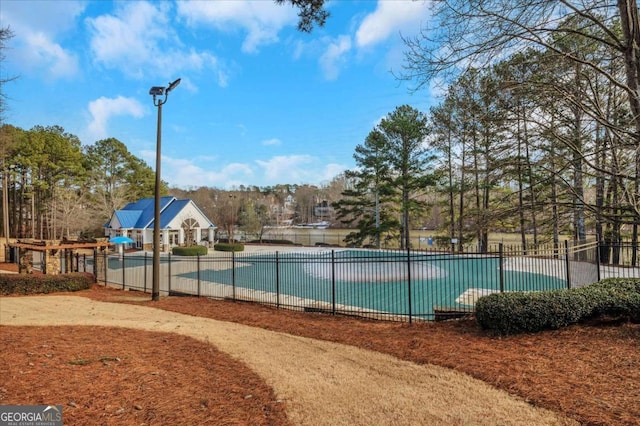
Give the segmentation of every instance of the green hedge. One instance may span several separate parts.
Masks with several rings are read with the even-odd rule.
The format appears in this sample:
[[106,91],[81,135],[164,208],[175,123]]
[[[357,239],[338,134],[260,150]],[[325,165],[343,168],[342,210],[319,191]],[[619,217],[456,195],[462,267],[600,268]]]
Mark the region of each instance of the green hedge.
[[292,241],[284,239],[263,239],[261,240],[253,240],[249,241],[249,243],[256,244],[260,244],[260,243],[264,244],[285,245],[297,245]]
[[214,250],[218,251],[229,252],[237,252],[244,251],[244,245],[240,243],[218,243],[214,245]]
[[35,294],[84,290],[89,289],[95,280],[93,274],[79,272],[75,273],[55,275],[13,274],[0,274],[0,294],[4,295],[15,294]]
[[592,306],[591,317],[605,316],[619,317],[624,316],[635,322],[640,322],[640,279],[623,279],[615,278],[602,281],[598,283],[578,289],[593,301]]
[[602,316],[625,317],[634,322],[640,321],[640,279],[608,279],[582,288],[557,290],[545,292],[530,292],[496,293],[480,298],[475,305],[475,317],[481,327],[504,335],[525,332],[536,332],[547,329],[555,329],[589,319]]
[[179,247],[172,247],[172,254],[180,256],[193,256],[204,255],[208,254],[208,250],[206,246],[193,245],[195,246]]

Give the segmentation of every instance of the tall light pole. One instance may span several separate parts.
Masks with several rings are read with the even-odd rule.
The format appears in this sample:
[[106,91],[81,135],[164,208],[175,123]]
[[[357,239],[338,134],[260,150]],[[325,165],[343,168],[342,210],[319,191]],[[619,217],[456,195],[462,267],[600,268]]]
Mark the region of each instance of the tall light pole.
[[3,231],[5,242],[5,259],[2,260],[6,262],[6,252],[9,248],[9,224],[8,201],[8,172],[4,166],[2,172],[2,180],[3,178],[2,187],[2,203],[3,225]]
[[3,231],[5,243],[5,259],[2,260],[6,262],[7,254],[7,250],[9,250],[10,229],[9,222],[9,212],[8,207],[9,195],[8,191],[9,187],[9,172],[15,168],[15,165],[6,165],[6,160],[3,160],[2,165],[2,205],[3,227]]
[[160,267],[160,202],[161,172],[161,136],[162,114],[162,107],[167,101],[169,92],[180,84],[180,78],[169,84],[166,88],[161,86],[155,86],[150,89],[149,94],[153,96],[153,104],[158,108],[157,127],[157,141],[156,154],[155,177],[154,208],[153,255],[152,288],[152,301],[158,301],[160,297],[160,287],[159,283]]
[[231,243],[235,242],[235,235],[234,237],[235,231],[236,214],[235,209],[235,200],[237,196],[233,194],[229,194],[229,198],[231,202],[231,224],[229,228],[228,242]]

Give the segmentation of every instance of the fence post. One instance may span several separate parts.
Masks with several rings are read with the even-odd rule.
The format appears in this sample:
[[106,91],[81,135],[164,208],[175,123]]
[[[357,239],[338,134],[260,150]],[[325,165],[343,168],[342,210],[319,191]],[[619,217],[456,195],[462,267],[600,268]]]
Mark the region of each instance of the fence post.
[[121,263],[122,269],[122,290],[125,290],[125,277],[126,273],[125,256],[123,251],[122,256],[122,265]]
[[[93,265],[94,283],[97,284],[98,282],[98,249],[94,247],[93,256]],[[86,266],[86,261],[85,264]]]
[[144,278],[143,276],[144,282],[144,286],[143,290],[145,294],[147,291],[147,253],[145,250],[144,255]]
[[336,299],[335,278],[335,250],[332,250],[331,253],[332,275],[332,314],[335,315],[336,313]]
[[278,309],[280,306],[280,292],[279,290],[280,282],[279,271],[280,273],[279,262],[279,253],[280,252],[276,251],[276,305]]
[[567,288],[570,289],[571,287],[571,281],[570,266],[569,253],[569,249],[568,240],[564,240],[565,258],[566,275],[567,283]]
[[601,279],[600,262],[600,241],[597,235],[596,237],[595,258],[596,262],[597,278],[598,283]]
[[408,309],[409,323],[412,323],[412,306],[411,283],[411,273],[410,252],[410,248],[408,247],[406,248],[407,260],[407,278],[408,300]]
[[86,253],[84,253],[83,256],[83,272],[85,272],[86,274],[87,270]]
[[171,282],[172,272],[171,274],[172,255],[171,250],[168,254],[168,287],[167,285],[168,294],[170,294],[171,290]]
[[104,275],[104,281],[105,287],[107,284],[107,280],[108,264],[107,264],[109,259],[106,251],[104,251],[103,253],[103,257]]
[[504,267],[503,263],[504,259],[504,250],[503,243],[499,243],[499,278],[500,292],[503,293],[504,291]]
[[236,299],[236,276],[235,271],[236,273],[235,262],[235,251],[232,251],[232,295],[234,302]]
[[197,294],[199,298],[201,295],[201,273],[200,260],[200,256],[201,255],[197,254]]

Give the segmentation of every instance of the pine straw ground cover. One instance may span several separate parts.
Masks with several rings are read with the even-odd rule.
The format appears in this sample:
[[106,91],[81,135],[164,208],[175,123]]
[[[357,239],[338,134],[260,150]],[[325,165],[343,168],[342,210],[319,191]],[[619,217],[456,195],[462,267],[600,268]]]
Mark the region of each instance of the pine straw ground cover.
[[[140,294],[95,286],[89,291],[74,293],[102,301],[139,304],[187,314],[243,324],[286,333],[347,344],[385,353],[409,361],[435,364],[461,371],[525,399],[533,404],[563,413],[584,424],[601,425],[639,425],[640,407],[640,325],[604,322],[570,327],[561,330],[499,338],[486,334],[471,320],[441,323],[405,324],[371,321],[320,314],[306,314],[243,303],[193,298],[164,298],[158,302],[140,301]],[[100,328],[99,332],[85,327],[1,327],[0,333],[3,343],[0,366],[1,373],[27,374],[41,384],[35,388],[28,380],[9,385],[0,383],[0,404],[6,404],[9,393],[18,400],[45,403],[55,397],[62,384],[72,387],[78,396],[68,403],[86,407],[91,418],[70,418],[72,408],[65,409],[65,418],[72,424],[89,424],[98,418],[102,424],[202,424],[215,417],[215,424],[288,424],[282,403],[276,400],[271,390],[250,370],[214,348],[171,334]],[[104,394],[118,395],[122,401],[135,401],[143,390],[146,401],[160,401],[156,411],[142,410],[123,411],[121,407],[91,407],[92,402]],[[55,371],[45,362],[35,362],[53,351],[50,345],[55,341],[56,358],[66,360],[64,367]],[[155,359],[154,369],[166,371],[158,385],[147,379],[154,373],[142,359]],[[165,407],[167,388],[176,389],[174,406]],[[137,357],[127,357],[120,354],[130,354],[134,347]],[[73,377],[77,383],[68,383],[64,378]],[[142,411],[153,418],[140,418]],[[25,356],[35,359],[25,365]],[[216,381],[208,380],[214,372]]]
[[173,334],[103,327],[26,327],[0,326],[0,337],[2,341],[0,371],[4,383],[0,383],[0,404],[44,404],[63,403],[63,419],[65,425],[234,425],[239,424],[264,425],[287,424],[287,417],[283,406],[276,399],[271,388],[258,376],[240,362],[217,350],[212,346],[188,337]]

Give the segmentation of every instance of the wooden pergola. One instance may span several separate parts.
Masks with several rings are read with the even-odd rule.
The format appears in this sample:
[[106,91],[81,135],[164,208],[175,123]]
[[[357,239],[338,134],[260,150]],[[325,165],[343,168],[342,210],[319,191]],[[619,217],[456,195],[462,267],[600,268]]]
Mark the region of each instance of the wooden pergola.
[[[95,253],[98,249],[104,250],[113,243],[106,241],[73,241],[64,240],[60,241],[21,241],[9,243],[9,248],[18,248],[18,260],[20,273],[30,273],[32,265],[33,257],[28,255],[29,252],[35,251],[44,253],[42,272],[45,274],[56,274],[64,272],[72,272],[77,271],[77,261],[74,270],[73,257],[77,250],[84,249],[92,249]],[[60,260],[63,256],[65,260],[65,271],[61,271]]]

